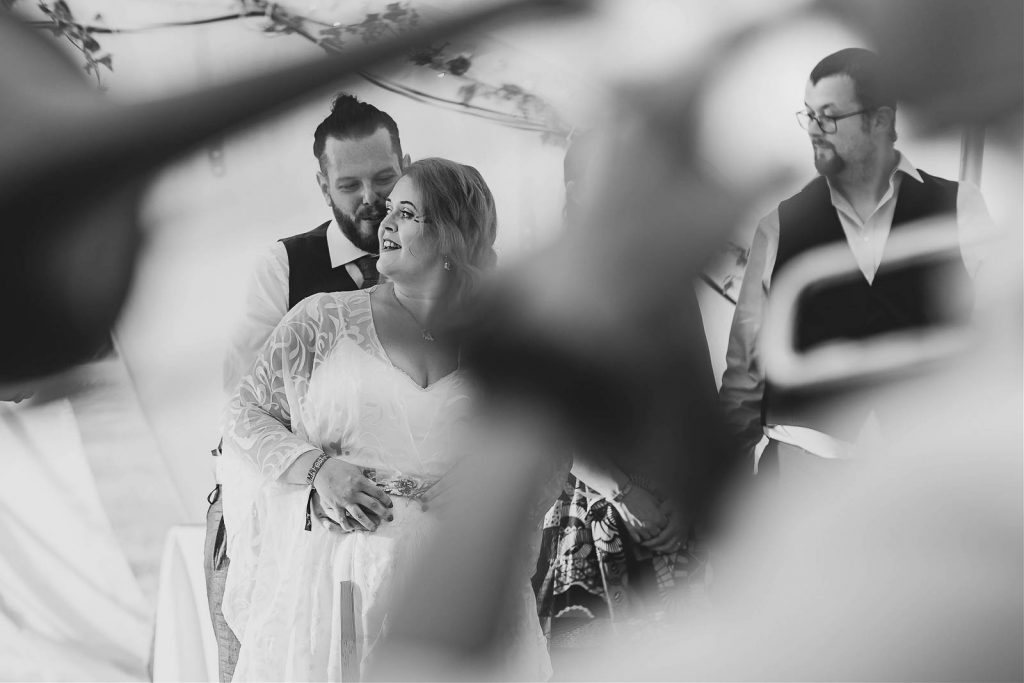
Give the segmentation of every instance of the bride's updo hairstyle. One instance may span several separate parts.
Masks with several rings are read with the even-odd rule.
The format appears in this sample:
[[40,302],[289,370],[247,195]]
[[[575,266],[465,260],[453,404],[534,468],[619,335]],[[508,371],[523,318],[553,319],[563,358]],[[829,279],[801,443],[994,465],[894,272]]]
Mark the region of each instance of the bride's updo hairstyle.
[[424,234],[433,239],[441,256],[451,266],[447,273],[450,279],[449,293],[451,302],[457,307],[467,302],[475,293],[483,273],[494,266],[497,258],[493,248],[496,236],[497,221],[493,195],[479,172],[473,167],[437,157],[418,160],[405,169],[405,174],[416,186],[424,203],[423,212],[429,220],[423,224]]

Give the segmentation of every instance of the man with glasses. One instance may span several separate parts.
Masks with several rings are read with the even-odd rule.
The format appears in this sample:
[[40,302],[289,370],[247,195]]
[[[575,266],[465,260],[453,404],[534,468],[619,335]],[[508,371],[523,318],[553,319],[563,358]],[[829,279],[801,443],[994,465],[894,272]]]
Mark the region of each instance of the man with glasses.
[[[319,125],[314,134],[313,152],[318,163],[317,182],[333,218],[312,230],[277,241],[253,273],[240,322],[233,331],[224,369],[224,387],[230,397],[287,311],[303,299],[315,293],[354,290],[377,284],[378,226],[386,214],[385,201],[410,159],[403,155],[397,125],[389,115],[351,95],[341,94],[334,99],[331,112]],[[217,456],[217,485],[209,498],[205,565],[208,599],[218,645],[221,681],[230,680],[238,657],[239,642],[223,619],[222,602],[229,565],[227,529],[243,524],[260,474],[240,455],[218,447],[212,453]],[[389,501],[387,495],[365,477],[360,468],[335,458],[319,466],[318,481],[327,480],[342,498],[364,492],[378,499],[373,510],[358,519],[347,516],[335,521],[343,531],[375,529]],[[300,457],[282,477],[290,483],[304,484],[317,456],[313,453]]]
[[753,457],[754,448],[764,435],[769,441],[758,467],[759,471],[791,467],[804,469],[823,459],[841,459],[852,454],[851,447],[872,417],[850,416],[850,433],[826,433],[824,424],[780,424],[773,411],[773,387],[766,383],[758,339],[773,275],[798,255],[820,246],[844,242],[863,278],[836,290],[826,305],[801,311],[795,337],[816,343],[836,339],[865,338],[888,331],[936,323],[928,298],[934,290],[933,273],[890,270],[885,267],[885,246],[891,231],[924,218],[955,214],[956,218],[935,229],[956,231],[962,258],[941,275],[969,285],[980,264],[979,254],[970,245],[977,234],[991,226],[984,203],[976,187],[935,177],[915,168],[905,155],[896,150],[896,96],[886,85],[884,68],[876,53],[852,47],[826,57],[813,68],[805,89],[805,108],[797,113],[798,122],[808,132],[819,177],[760,221],[753,240],[731,330],[720,400],[743,457]]

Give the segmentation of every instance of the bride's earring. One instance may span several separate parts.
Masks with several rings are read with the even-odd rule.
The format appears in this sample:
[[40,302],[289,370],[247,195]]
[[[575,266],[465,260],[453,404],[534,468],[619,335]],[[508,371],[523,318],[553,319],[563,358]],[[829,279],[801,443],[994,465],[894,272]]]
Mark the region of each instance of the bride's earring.
[[452,270],[452,265],[449,260],[445,259],[443,266],[445,270],[450,271]]

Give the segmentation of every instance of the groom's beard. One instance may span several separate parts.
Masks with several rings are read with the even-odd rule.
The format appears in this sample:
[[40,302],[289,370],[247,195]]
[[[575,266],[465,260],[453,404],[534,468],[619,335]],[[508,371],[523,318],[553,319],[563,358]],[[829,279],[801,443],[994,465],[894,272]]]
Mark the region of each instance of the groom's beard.
[[379,252],[378,229],[380,223],[386,215],[385,204],[381,201],[371,205],[362,204],[354,216],[345,213],[332,203],[331,207],[335,218],[344,236],[356,246],[364,251],[375,254]]

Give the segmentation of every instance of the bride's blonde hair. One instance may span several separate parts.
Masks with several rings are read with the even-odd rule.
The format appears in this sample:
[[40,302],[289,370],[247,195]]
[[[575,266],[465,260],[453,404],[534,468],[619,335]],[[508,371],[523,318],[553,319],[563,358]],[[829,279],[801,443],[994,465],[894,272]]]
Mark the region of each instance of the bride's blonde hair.
[[448,290],[451,304],[459,307],[476,293],[482,274],[496,264],[496,255],[493,248],[496,236],[497,219],[493,195],[479,172],[473,167],[437,157],[417,160],[407,168],[404,175],[412,181],[421,195],[424,213],[429,219],[424,225],[424,233],[435,241],[439,253],[449,266],[450,285]]

